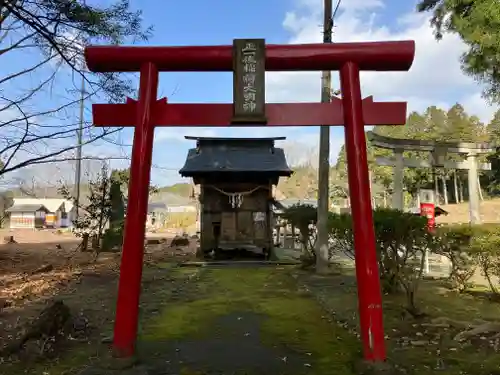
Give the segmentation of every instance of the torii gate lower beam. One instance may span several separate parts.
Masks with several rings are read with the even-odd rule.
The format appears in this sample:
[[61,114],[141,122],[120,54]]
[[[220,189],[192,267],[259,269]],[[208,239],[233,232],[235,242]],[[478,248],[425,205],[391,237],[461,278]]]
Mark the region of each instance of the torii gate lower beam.
[[[266,104],[268,124],[263,126],[345,125],[345,135],[352,211],[361,334],[365,360],[382,361],[386,358],[384,339],[381,292],[376,252],[369,182],[364,125],[403,125],[406,119],[406,103],[375,103],[370,97],[362,101],[359,77],[360,70],[408,70],[412,64],[415,48],[413,41],[391,42],[266,46],[266,70],[280,71],[319,70],[340,70],[341,86],[343,99],[335,99],[330,103]],[[94,123],[99,126],[135,126],[129,192],[114,334],[113,348],[117,355],[126,357],[134,355],[137,330],[138,310],[142,271],[146,215],[154,133],[154,126],[231,126],[232,104],[167,104],[166,100],[156,100],[159,71],[232,71],[232,46],[168,47],[86,47],[85,55],[89,69],[95,72],[123,72],[140,71],[141,75],[138,101],[129,99],[126,104],[93,105]]]

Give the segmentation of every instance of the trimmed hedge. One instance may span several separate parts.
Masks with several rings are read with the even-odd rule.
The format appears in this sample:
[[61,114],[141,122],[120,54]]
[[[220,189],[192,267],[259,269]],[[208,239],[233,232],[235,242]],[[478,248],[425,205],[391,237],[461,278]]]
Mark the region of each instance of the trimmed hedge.
[[[470,281],[478,269],[488,282],[492,293],[499,294],[500,292],[496,286],[500,280],[500,224],[439,226],[432,234],[427,230],[427,218],[393,209],[374,209],[373,214],[378,262],[382,286],[385,293],[391,293],[403,291],[407,294],[408,310],[416,313],[415,297],[424,267],[425,258],[430,252],[448,257],[451,263],[451,272],[449,277],[452,287],[460,292],[464,292],[471,286]],[[330,213],[329,222],[330,248],[330,257],[341,254],[354,258],[354,247],[352,221],[351,215],[346,213],[340,214]],[[305,254],[310,253],[314,258],[314,242],[316,231],[316,209],[307,205],[296,205],[289,208],[283,217],[300,230],[302,237],[300,241],[305,248]],[[309,258],[308,265],[315,264]]]

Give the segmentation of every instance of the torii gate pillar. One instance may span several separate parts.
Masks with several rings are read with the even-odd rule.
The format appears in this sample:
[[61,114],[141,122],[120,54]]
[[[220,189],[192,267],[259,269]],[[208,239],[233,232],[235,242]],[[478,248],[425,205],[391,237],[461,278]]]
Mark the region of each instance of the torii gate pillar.
[[[376,253],[364,125],[403,125],[406,121],[406,103],[375,103],[370,96],[362,101],[359,76],[359,71],[408,71],[413,61],[415,46],[413,41],[395,42],[347,43],[294,45],[266,45],[265,65],[266,71],[313,71],[340,70],[342,99],[334,98],[328,103],[265,104],[267,124],[253,126],[345,126],[345,137],[348,167],[348,176],[352,210],[360,325],[365,359],[371,361],[384,361],[386,357],[384,339],[381,290]],[[86,48],[85,53],[88,68],[94,72],[141,72],[138,102],[128,98],[126,104],[93,104],[94,126],[135,126],[129,192],[115,324],[113,347],[116,354],[123,357],[132,356],[135,352],[144,245],[146,214],[154,132],[154,126],[231,126],[233,110],[232,104],[168,104],[165,99],[156,100],[159,71],[233,71],[232,46],[151,47],[93,46]]]

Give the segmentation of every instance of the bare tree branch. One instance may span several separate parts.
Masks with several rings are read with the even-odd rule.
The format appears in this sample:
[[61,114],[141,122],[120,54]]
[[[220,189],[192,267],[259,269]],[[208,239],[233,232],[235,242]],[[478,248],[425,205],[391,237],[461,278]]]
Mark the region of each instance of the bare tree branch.
[[[19,61],[18,65],[6,64],[5,74],[0,76],[0,177],[26,166],[72,160],[66,156],[77,147],[75,134],[80,125],[77,113],[82,93],[73,80],[75,76],[84,77],[86,85],[83,101],[98,95],[112,102],[120,100],[131,93],[133,85],[126,75],[112,74],[94,74],[84,71],[83,56],[83,47],[90,43],[118,44],[127,41],[145,40],[150,34],[151,28],[142,29],[142,13],[130,10],[128,0],[113,0],[110,5],[88,6],[85,1],[71,0],[0,0],[0,57],[10,56],[8,61]],[[98,142],[120,143],[112,140],[111,136],[122,129],[93,129],[90,123],[83,122],[84,135],[83,146]]]

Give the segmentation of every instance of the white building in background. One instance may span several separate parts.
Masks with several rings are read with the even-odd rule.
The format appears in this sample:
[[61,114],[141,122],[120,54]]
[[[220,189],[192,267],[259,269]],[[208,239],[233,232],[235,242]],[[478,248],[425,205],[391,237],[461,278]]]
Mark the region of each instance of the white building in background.
[[14,198],[13,205],[5,211],[9,214],[10,229],[29,228],[40,228],[42,227],[57,228],[71,227],[74,214],[73,204],[70,200],[56,198],[52,199],[36,198]]

